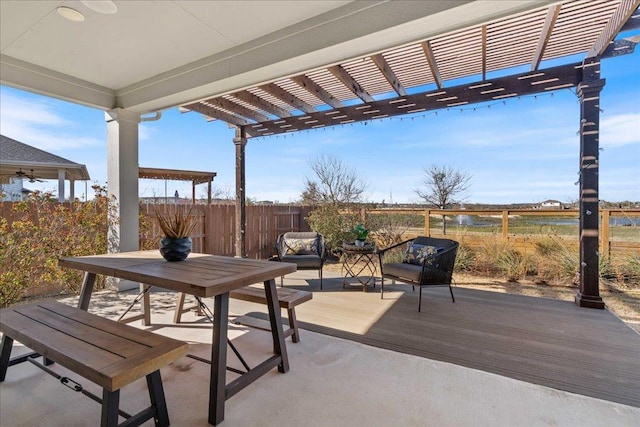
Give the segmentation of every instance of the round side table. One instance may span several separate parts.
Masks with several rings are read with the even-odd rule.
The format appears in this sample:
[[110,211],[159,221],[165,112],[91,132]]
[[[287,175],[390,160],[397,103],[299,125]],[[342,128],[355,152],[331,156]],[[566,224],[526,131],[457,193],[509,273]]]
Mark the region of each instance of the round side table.
[[370,243],[360,247],[350,243],[343,243],[342,248],[343,252],[342,259],[342,271],[344,276],[343,283],[343,288],[348,284],[347,279],[354,277],[365,292],[367,288],[367,285],[371,283],[375,289],[375,274],[377,270],[375,260],[376,248],[374,244]]

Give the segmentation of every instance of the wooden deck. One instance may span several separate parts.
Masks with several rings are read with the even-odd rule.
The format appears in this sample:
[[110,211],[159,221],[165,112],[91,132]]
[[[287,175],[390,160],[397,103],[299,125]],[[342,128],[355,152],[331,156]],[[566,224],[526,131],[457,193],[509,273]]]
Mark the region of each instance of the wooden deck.
[[378,347],[447,362],[583,395],[640,407],[640,336],[609,311],[580,308],[571,302],[454,287],[456,302],[452,302],[447,288],[435,288],[423,291],[422,313],[417,313],[417,296],[408,285],[385,286],[385,300],[380,299],[379,287],[366,293],[356,288],[342,290],[342,278],[324,278],[324,291],[320,291],[316,280],[308,280],[311,285],[298,288],[315,291],[313,300],[298,308],[298,317],[301,328]]

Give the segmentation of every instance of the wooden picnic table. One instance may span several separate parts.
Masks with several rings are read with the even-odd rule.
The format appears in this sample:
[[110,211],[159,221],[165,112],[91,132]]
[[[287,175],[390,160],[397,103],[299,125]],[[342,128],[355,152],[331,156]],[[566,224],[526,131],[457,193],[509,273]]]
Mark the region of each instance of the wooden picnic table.
[[[277,365],[279,372],[286,373],[289,369],[289,365],[275,282],[275,278],[296,271],[296,264],[192,253],[187,260],[179,262],[168,262],[162,258],[158,251],[135,251],[121,253],[65,258],[59,260],[60,266],[86,271],[78,304],[81,309],[88,309],[97,274],[135,281],[149,285],[191,294],[197,297],[214,297],[213,342],[212,342],[208,423],[216,425],[224,420],[225,400],[231,397]],[[229,292],[258,282],[263,282],[266,294],[273,341],[273,355],[226,385],[227,336],[228,324]]]

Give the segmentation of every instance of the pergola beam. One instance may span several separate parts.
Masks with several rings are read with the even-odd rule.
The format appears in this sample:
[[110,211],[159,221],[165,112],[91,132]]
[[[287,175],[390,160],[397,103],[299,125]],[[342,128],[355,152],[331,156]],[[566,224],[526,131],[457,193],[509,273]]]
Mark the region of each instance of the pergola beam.
[[393,88],[396,93],[400,96],[406,96],[407,92],[387,62],[382,54],[378,54],[371,56],[371,61],[373,61],[385,78]]
[[238,126],[245,126],[251,124],[243,118],[234,115],[214,108],[214,107],[205,105],[204,103],[191,103],[193,104],[186,105],[185,108],[199,113],[211,118],[215,119],[219,119],[228,123]]
[[372,96],[340,65],[336,65],[328,68],[329,73],[330,72],[339,80],[353,93],[365,103],[373,102],[374,100]]
[[484,25],[481,28],[481,38],[482,60],[482,80],[486,80],[487,62],[487,27],[488,26]]
[[557,6],[552,6],[548,9],[544,24],[539,37],[537,46],[531,64],[531,71],[537,70],[543,57],[547,45],[561,9],[562,5],[555,5]]
[[236,103],[224,98],[213,98],[215,99],[207,100],[206,102],[213,105],[237,115],[254,120],[254,121],[259,122],[266,121],[270,119],[269,117],[265,115],[253,110]]
[[293,81],[326,104],[331,106],[334,108],[342,108],[343,106],[342,102],[337,99],[315,82],[311,79],[305,75],[292,77],[291,80]]
[[547,92],[554,90],[576,86],[580,80],[581,64],[572,64],[486,81],[388,99],[350,106],[328,111],[319,111],[309,114],[258,123],[250,126],[252,136],[265,136],[377,119],[445,108],[454,108],[481,102],[493,102],[508,98]]
[[260,90],[261,89],[282,101],[298,110],[302,111],[306,113],[311,113],[315,111],[315,108],[311,105],[292,94],[283,89],[279,86],[274,83],[271,83],[266,85],[260,86]]
[[426,41],[421,44],[434,80],[438,88],[441,89],[443,86],[443,80],[438,68],[437,62],[430,43],[429,41]]
[[612,18],[608,22],[598,38],[593,45],[587,54],[587,58],[597,57],[602,55],[615,36],[626,23],[640,5],[640,0],[622,0]]
[[232,96],[257,108],[267,113],[280,117],[289,117],[292,115],[289,111],[271,103],[247,91],[242,91],[240,92],[235,92]]

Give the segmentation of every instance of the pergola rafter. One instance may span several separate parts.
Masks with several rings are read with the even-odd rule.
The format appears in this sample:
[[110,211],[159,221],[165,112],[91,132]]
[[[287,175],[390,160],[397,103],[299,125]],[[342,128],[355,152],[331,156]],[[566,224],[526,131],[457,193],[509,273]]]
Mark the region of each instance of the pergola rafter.
[[288,92],[276,84],[274,83],[270,83],[259,88],[270,94],[281,101],[289,105],[295,109],[300,110],[306,113],[310,113],[316,110],[311,104],[306,102],[289,92]]
[[243,101],[250,105],[269,114],[280,117],[289,117],[292,115],[289,111],[269,102],[268,101],[253,94],[247,91],[241,91],[233,94],[233,96],[239,100]]
[[400,82],[393,71],[385,59],[383,55],[377,54],[371,57],[372,60],[389,83],[393,87],[395,92],[400,96],[406,96],[407,93],[404,87]]
[[531,70],[537,70],[539,66],[550,37],[551,35],[551,31],[554,27],[559,14],[560,13],[561,5],[556,5],[549,8],[545,20],[536,49],[531,65]]
[[[436,84],[439,89],[443,87],[443,81],[433,50],[429,41],[426,41],[421,44],[423,50],[434,80]],[[483,77],[487,74],[483,72]]]
[[[371,102],[375,99],[365,90],[359,82],[355,79],[340,65],[336,65],[328,68],[328,70],[346,86],[350,91],[364,102]],[[310,111],[305,111],[308,113]]]
[[311,79],[305,75],[300,76],[296,76],[291,79],[310,93],[328,105],[334,108],[339,108],[343,107],[342,102],[334,97],[322,87],[316,83]]

